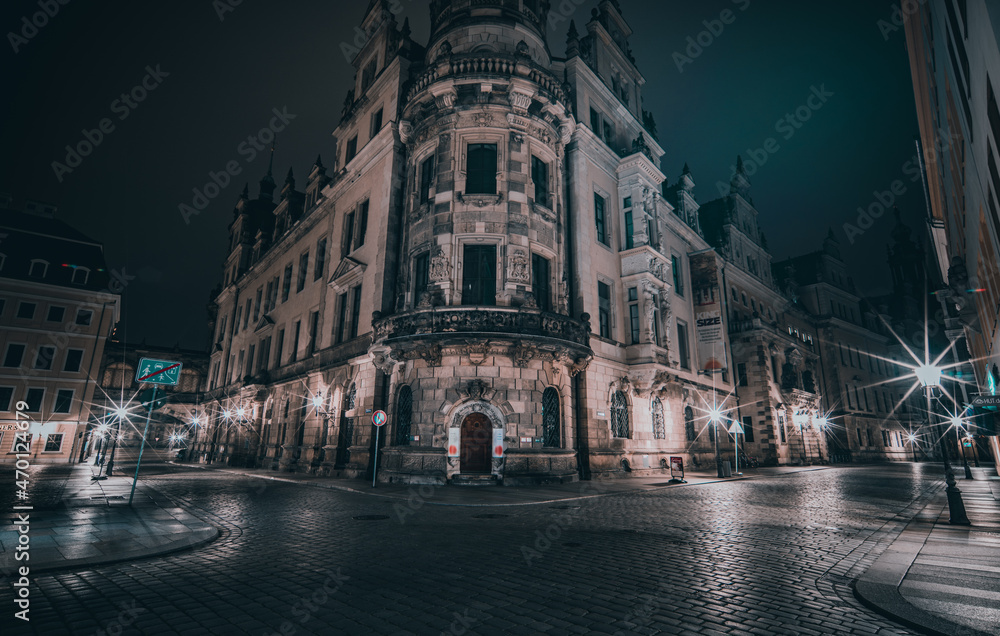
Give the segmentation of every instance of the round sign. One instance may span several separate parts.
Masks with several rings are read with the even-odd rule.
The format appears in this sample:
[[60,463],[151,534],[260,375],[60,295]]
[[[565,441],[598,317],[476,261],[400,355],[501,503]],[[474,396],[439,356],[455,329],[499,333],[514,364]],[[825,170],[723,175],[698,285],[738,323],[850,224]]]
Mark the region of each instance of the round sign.
[[383,426],[387,420],[387,416],[385,412],[381,410],[377,410],[373,413],[372,418],[373,424],[378,427]]

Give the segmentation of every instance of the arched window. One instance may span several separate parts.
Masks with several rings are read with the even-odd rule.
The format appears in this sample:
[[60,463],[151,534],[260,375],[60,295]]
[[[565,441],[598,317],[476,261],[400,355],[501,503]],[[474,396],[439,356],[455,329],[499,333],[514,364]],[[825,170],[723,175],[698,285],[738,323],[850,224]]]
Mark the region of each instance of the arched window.
[[412,413],[412,389],[407,385],[403,385],[398,392],[396,408],[395,446],[406,446],[410,444]]
[[560,441],[559,394],[555,388],[549,387],[543,393],[542,405],[543,437],[544,447],[560,447]]
[[73,268],[71,278],[72,283],[82,285],[87,283],[89,278],[90,269],[82,266]]
[[657,397],[654,397],[652,404],[652,409],[653,427],[654,439],[661,440],[666,439],[665,425],[663,408],[661,400]]
[[356,397],[356,385],[352,383],[345,397],[344,411],[350,411],[355,409]]
[[695,419],[693,409],[689,406],[684,409],[685,435],[688,442],[692,442],[696,440]]
[[630,438],[629,419],[629,411],[627,402],[624,393],[616,390],[612,397],[611,408],[611,427],[612,437],[617,438]]

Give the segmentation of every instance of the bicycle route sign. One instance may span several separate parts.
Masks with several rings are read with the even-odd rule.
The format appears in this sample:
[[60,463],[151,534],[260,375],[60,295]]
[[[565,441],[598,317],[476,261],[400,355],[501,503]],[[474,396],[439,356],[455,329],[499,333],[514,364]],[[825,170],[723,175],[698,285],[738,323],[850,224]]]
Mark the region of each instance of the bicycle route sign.
[[182,363],[178,362],[152,359],[142,358],[137,368],[136,381],[153,384],[172,385],[177,385],[179,381]]

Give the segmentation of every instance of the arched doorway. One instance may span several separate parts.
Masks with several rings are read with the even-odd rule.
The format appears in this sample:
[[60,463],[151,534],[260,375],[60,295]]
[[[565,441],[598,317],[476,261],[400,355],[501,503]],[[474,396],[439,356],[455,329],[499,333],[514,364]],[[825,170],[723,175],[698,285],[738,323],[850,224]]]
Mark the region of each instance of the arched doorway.
[[460,469],[463,474],[491,474],[491,458],[492,424],[489,418],[483,413],[470,413],[463,421],[461,426],[460,455]]

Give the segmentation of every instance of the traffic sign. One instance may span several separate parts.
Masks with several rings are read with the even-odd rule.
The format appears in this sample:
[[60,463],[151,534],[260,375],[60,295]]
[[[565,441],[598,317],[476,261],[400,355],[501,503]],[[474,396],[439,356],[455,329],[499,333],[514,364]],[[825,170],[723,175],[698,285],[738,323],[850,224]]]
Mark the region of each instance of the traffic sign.
[[1000,406],[1000,395],[982,395],[972,398],[971,405],[981,407],[994,406]]
[[154,388],[149,388],[142,391],[139,396],[140,403],[143,408],[148,408],[152,407],[153,410],[157,410],[163,407],[167,403],[168,396],[162,393],[158,394],[154,400]]
[[383,410],[378,410],[373,413],[372,418],[373,423],[376,427],[380,427],[384,425],[387,420],[387,415]]
[[142,358],[137,369],[136,381],[154,384],[173,385],[177,385],[179,381],[182,364],[178,362],[152,359]]

